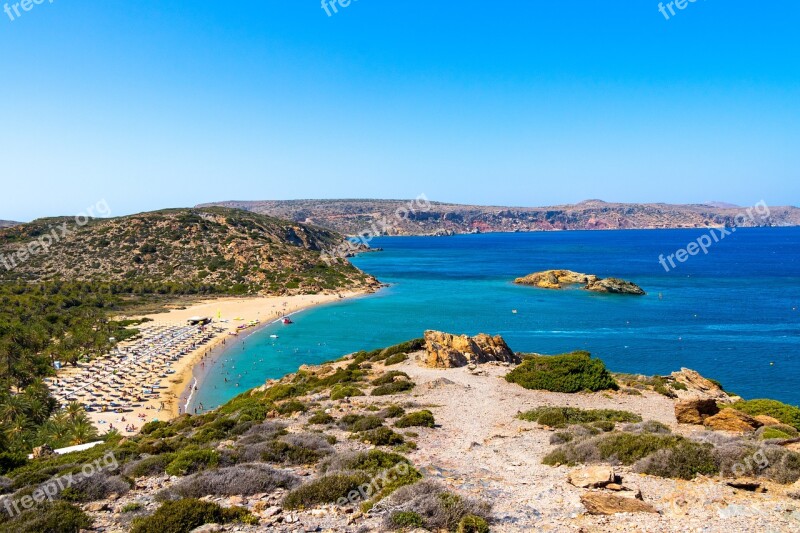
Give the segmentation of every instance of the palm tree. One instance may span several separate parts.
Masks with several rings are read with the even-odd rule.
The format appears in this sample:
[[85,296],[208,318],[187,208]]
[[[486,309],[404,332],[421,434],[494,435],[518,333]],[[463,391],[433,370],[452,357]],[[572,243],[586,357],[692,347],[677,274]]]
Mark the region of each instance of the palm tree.
[[74,422],[77,419],[82,415],[85,415],[85,411],[83,405],[78,402],[71,402],[65,407],[64,412],[69,419],[69,420]]
[[71,437],[70,444],[75,445],[85,444],[97,440],[99,437],[97,430],[90,420],[87,415],[83,414],[71,422],[71,430],[70,435]]

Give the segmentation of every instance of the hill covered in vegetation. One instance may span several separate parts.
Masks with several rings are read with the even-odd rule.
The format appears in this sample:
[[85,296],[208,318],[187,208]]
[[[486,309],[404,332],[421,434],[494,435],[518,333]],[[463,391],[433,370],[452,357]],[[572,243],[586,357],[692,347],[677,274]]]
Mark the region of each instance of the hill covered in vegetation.
[[329,230],[238,210],[220,208],[167,210],[109,219],[91,219],[81,225],[68,218],[41,219],[0,231],[0,280],[35,282],[58,280],[111,283],[118,292],[205,293],[241,294],[254,293],[283,294],[313,293],[376,286],[376,281],[345,262],[328,263],[321,261],[320,252],[343,243],[343,236]]

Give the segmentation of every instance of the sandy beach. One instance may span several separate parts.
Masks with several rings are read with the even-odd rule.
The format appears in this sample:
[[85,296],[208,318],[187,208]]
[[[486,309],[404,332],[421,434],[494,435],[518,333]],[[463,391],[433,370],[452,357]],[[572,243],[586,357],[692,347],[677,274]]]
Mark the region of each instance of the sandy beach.
[[[312,307],[365,294],[362,292],[351,291],[342,293],[275,297],[254,297],[209,299],[183,309],[131,318],[147,318],[152,321],[140,325],[143,335],[136,339],[118,344],[118,351],[126,353],[139,353],[143,350],[149,350],[147,363],[152,365],[154,358],[156,367],[150,367],[145,374],[138,363],[119,363],[116,355],[109,355],[87,364],[62,369],[56,378],[48,381],[59,401],[78,401],[85,404],[94,401],[122,401],[114,399],[119,391],[136,391],[160,379],[166,382],[143,397],[139,396],[120,411],[94,409],[87,413],[102,435],[113,428],[125,435],[135,434],[144,423],[156,420],[168,420],[179,416],[191,391],[194,368],[216,348],[220,348],[233,334],[246,335],[287,315]],[[202,328],[187,327],[188,320],[195,317],[210,318],[212,322]],[[95,381],[101,372],[108,376],[107,381]],[[63,391],[80,390],[77,396]]]

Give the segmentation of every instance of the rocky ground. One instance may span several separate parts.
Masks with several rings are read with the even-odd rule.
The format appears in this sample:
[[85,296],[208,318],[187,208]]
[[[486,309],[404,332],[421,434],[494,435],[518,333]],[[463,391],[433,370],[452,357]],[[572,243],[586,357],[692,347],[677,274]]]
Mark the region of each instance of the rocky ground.
[[[800,492],[800,484],[781,485],[762,480],[736,488],[727,484],[732,480],[701,477],[688,481],[642,475],[625,466],[597,465],[588,467],[546,466],[541,460],[556,447],[549,442],[555,430],[518,418],[519,413],[543,406],[624,410],[666,425],[676,434],[688,436],[713,432],[699,423],[678,424],[675,404],[681,401],[647,389],[638,394],[622,391],[568,394],[528,390],[503,378],[514,365],[504,359],[518,359],[499,337],[456,337],[438,334],[428,338],[428,350],[412,354],[408,360],[387,368],[381,362],[369,365],[370,380],[388,370],[405,372],[416,385],[411,392],[387,396],[361,396],[332,401],[328,393],[317,393],[301,399],[339,420],[345,414],[373,412],[392,404],[403,406],[407,412],[426,408],[435,415],[436,426],[398,430],[415,441],[418,449],[401,452],[429,479],[435,480],[458,494],[491,503],[491,531],[503,532],[540,531],[671,531],[734,532],[742,531],[789,532],[800,531],[800,502],[789,494]],[[204,500],[250,509],[260,520],[259,525],[205,525],[199,531],[365,532],[386,530],[380,504],[365,514],[358,505],[324,505],[300,511],[290,511],[281,506],[287,491],[279,489],[270,493],[228,497],[206,496]],[[180,478],[165,475],[135,479],[135,487],[124,495],[84,505],[95,520],[94,531],[127,532],[134,517],[150,514],[160,506],[154,495],[178,482]],[[684,399],[698,394],[721,399],[724,393],[693,372],[684,371],[677,378],[689,386],[679,394]],[[336,437],[336,453],[374,449],[333,424],[325,426],[325,435]],[[281,419],[291,433],[308,433],[311,410]],[[284,468],[302,479],[312,479],[317,473],[313,466]],[[444,368],[450,360],[467,364],[458,368]],[[481,351],[481,364],[476,364],[475,351]],[[233,445],[229,442],[219,442],[218,449]],[[131,503],[141,507],[130,512]],[[688,409],[679,410],[683,419]]]

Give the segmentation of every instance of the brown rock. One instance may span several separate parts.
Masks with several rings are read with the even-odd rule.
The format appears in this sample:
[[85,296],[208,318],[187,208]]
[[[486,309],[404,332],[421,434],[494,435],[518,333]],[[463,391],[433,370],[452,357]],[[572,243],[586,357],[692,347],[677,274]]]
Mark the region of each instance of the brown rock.
[[642,288],[631,282],[616,278],[604,278],[588,283],[584,289],[595,292],[600,292],[612,294],[621,294],[644,295],[646,294]]
[[582,468],[576,469],[570,472],[568,476],[568,482],[573,485],[580,488],[601,488],[613,483],[616,479],[613,469],[608,466],[590,466]]
[[705,378],[697,372],[690,369],[683,368],[678,372],[674,372],[670,375],[674,380],[686,386],[687,390],[684,394],[693,398],[713,399],[728,403],[732,401],[731,397],[715,383]]
[[51,456],[55,454],[54,450],[48,445],[44,445],[32,449],[32,453],[33,459],[37,459]]
[[629,498],[613,494],[593,493],[585,494],[581,496],[581,501],[586,508],[589,514],[598,515],[610,515],[620,513],[657,513],[658,511],[650,505],[636,498]]
[[702,425],[705,419],[711,416],[718,414],[720,410],[717,406],[716,401],[712,399],[704,399],[694,398],[696,399],[683,400],[676,403],[674,410],[678,422],[682,424],[689,424]]
[[754,418],[746,414],[731,408],[726,408],[716,415],[706,418],[703,423],[705,426],[713,430],[745,433],[754,431],[763,425],[763,424]]
[[501,337],[482,334],[470,338],[466,335],[456,336],[451,334],[435,331],[425,331],[426,353],[419,361],[423,366],[433,368],[450,368],[492,362],[501,362],[518,363],[522,360],[512,351]]
[[539,288],[554,289],[560,289],[567,285],[578,284],[586,285],[597,280],[597,276],[585,274],[567,270],[550,270],[534,273],[514,280],[516,284],[531,285]]
[[105,502],[93,502],[88,504],[83,508],[88,512],[100,512],[109,510],[110,508],[109,504]]
[[769,426],[782,425],[783,423],[779,420],[770,416],[766,415],[758,415],[754,417],[754,418],[765,426]]

